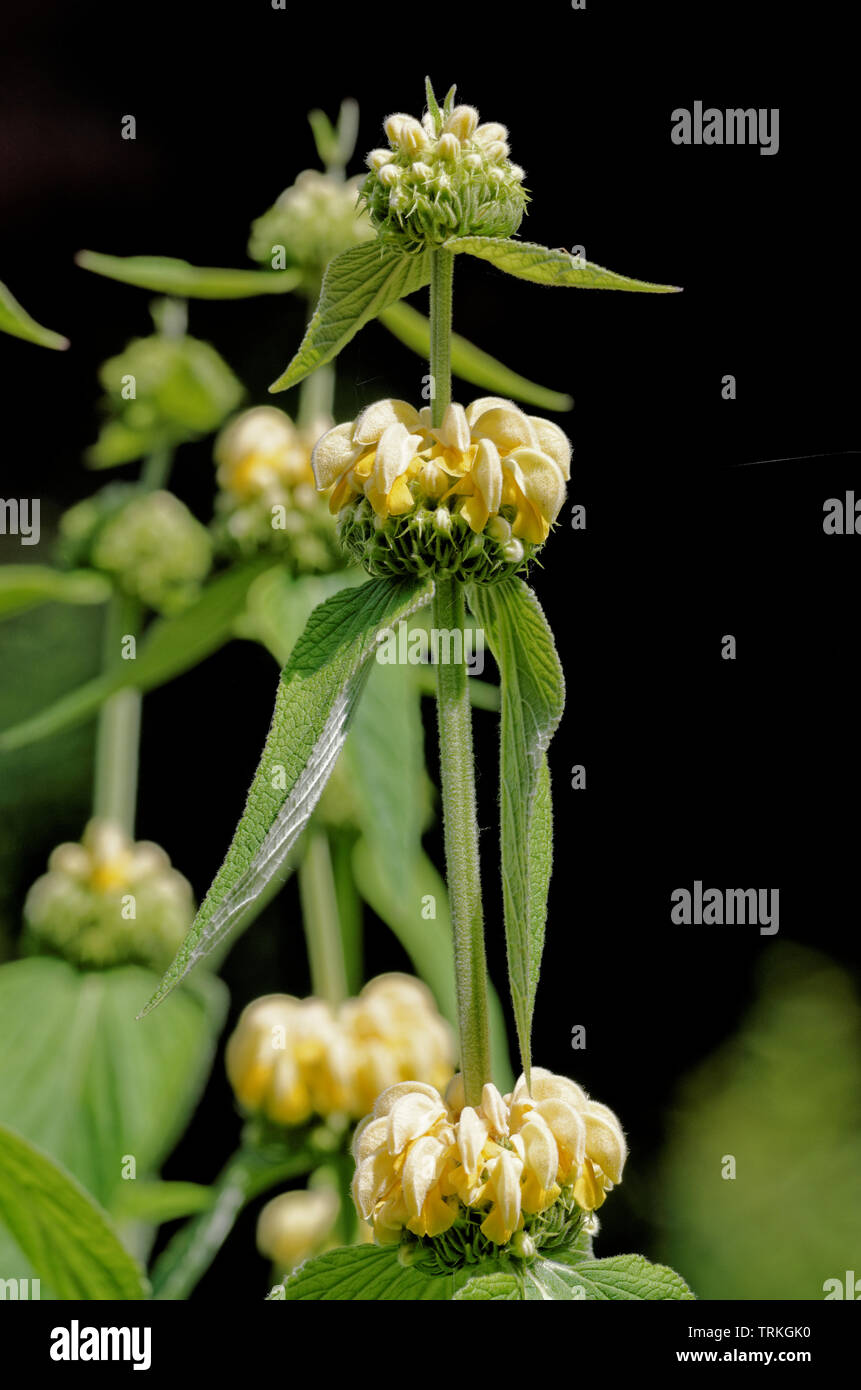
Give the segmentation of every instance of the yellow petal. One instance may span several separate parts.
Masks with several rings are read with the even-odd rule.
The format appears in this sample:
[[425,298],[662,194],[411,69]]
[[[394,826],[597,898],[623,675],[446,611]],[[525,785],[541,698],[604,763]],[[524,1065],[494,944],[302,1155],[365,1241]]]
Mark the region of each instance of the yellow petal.
[[548,1098],[539,1102],[536,1109],[551,1130],[559,1151],[558,1181],[564,1183],[568,1177],[579,1169],[584,1160],[586,1148],[586,1128],[584,1120],[575,1108],[561,1099]]
[[358,1163],[381,1147],[385,1147],[388,1131],[388,1120],[385,1116],[377,1119],[369,1115],[358,1125],[354,1133],[351,1148],[353,1158]]
[[501,504],[503,478],[499,452],[495,444],[490,439],[482,439],[479,444],[470,474],[488,513],[492,515],[497,513]]
[[373,467],[369,478],[365,485],[365,494],[377,514],[383,516],[388,514],[388,498],[396,481],[406,470],[422,441],[419,436],[410,434],[401,422],[389,424],[384,430],[375,451]]
[[383,1150],[378,1150],[358,1164],[351,1186],[352,1194],[357,1208],[365,1220],[369,1218],[376,1204],[390,1188],[395,1178],[394,1168],[391,1157]]
[[406,1207],[411,1217],[420,1217],[430,1189],[439,1181],[445,1164],[446,1150],[434,1137],[422,1136],[410,1144],[401,1176],[401,1181]]
[[466,417],[471,428],[482,414],[499,407],[509,407],[514,404],[509,399],[496,396],[488,396],[477,398],[466,407]]
[[374,444],[379,440],[387,427],[394,423],[399,423],[412,430],[419,425],[419,413],[406,401],[395,399],[384,399],[370,405],[358,416],[352,429],[352,439],[354,443],[363,445]]
[[573,1196],[580,1206],[587,1210],[594,1210],[602,1205],[606,1195],[603,1185],[597,1176],[591,1163],[587,1160],[584,1164],[581,1175],[573,1186]]
[[558,425],[540,417],[529,416],[530,421],[534,428],[538,441],[538,448],[554,460],[566,481],[570,479],[570,470],[572,447],[567,437]]
[[466,452],[470,444],[470,429],[464,408],[458,404],[452,402],[446,409],[441,426],[431,430],[431,434],[446,448],[462,454]]
[[538,1111],[529,1117],[519,1132],[525,1151],[525,1167],[534,1177],[542,1189],[549,1188],[556,1178],[559,1162],[559,1155],[556,1141],[548,1124]]
[[482,1155],[482,1151],[488,1138],[488,1124],[476,1111],[473,1107],[465,1106],[461,1112],[457,1129],[457,1149],[466,1173],[474,1180]]
[[590,1109],[586,1110],[584,1117],[586,1129],[586,1152],[590,1160],[598,1165],[614,1183],[620,1182],[627,1151],[623,1135],[617,1121],[613,1124]]
[[442,1096],[434,1087],[426,1083],[410,1080],[395,1084],[388,1088],[378,1096],[374,1105],[373,1114],[374,1118],[379,1118],[390,1114],[396,1103],[404,1097],[415,1094],[422,1095],[442,1106]]
[[499,1137],[507,1136],[509,1131],[508,1116],[508,1108],[496,1086],[489,1082],[483,1086],[482,1095],[481,1110],[489,1125],[492,1132]]
[[312,451],[311,462],[317,489],[323,491],[337,481],[351,467],[362,451],[352,441],[352,422],[335,426],[320,438]]
[[481,413],[475,420],[472,426],[472,435],[475,440],[486,438],[492,439],[502,456],[515,449],[523,447],[538,449],[538,438],[528,416],[513,404],[507,403]]
[[391,1154],[400,1154],[407,1144],[425,1134],[439,1118],[445,1118],[445,1108],[439,1096],[434,1100],[419,1093],[402,1096],[394,1105],[389,1115],[388,1150]]
[[542,1068],[533,1067],[531,1071],[533,1100],[538,1101],[552,1098],[565,1100],[576,1109],[583,1109],[589,1102],[586,1093],[571,1079]]
[[404,477],[399,477],[387,497],[387,511],[389,515],[401,515],[411,510],[415,504],[415,500]]

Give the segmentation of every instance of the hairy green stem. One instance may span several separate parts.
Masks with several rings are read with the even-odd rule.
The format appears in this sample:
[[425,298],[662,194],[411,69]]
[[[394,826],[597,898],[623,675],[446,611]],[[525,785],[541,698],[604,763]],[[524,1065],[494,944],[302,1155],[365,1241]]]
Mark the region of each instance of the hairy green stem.
[[440,426],[451,399],[451,344],[454,253],[441,249],[431,250],[430,312],[431,338],[430,352],[431,396],[431,418],[433,427]]
[[[484,1083],[491,1080],[486,966],[475,797],[474,762],[468,677],[465,662],[437,663],[437,700],[446,869],[454,939],[457,1001],[461,1059],[467,1105],[479,1105]],[[433,606],[433,625],[438,631],[463,632],[465,621],[463,586],[458,580],[437,578]]]
[[305,429],[321,421],[329,422],[333,414],[335,379],[335,372],[331,364],[323,364],[305,378],[300,387],[297,420],[299,427]]
[[151,1275],[152,1297],[159,1300],[185,1300],[211,1265],[247,1202],[278,1184],[309,1171],[313,1163],[307,1152],[274,1161],[252,1149],[240,1148],[230,1159],[214,1184],[212,1205],[180,1229],[157,1259]]
[[298,869],[299,890],[310,968],[313,993],[335,1005],[342,1002],[347,994],[346,972],[338,909],[337,896],[328,839],[325,831],[311,827],[306,833],[304,854]]

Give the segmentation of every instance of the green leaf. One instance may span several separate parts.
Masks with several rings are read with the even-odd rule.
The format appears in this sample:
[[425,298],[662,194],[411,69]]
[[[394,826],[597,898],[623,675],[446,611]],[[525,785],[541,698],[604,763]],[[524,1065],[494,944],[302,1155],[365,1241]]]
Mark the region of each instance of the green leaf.
[[[154,1176],[182,1131],[208,1073],[225,1007],[225,988],[211,976],[202,977],[195,990],[183,990],[147,1029],[135,1021],[136,1012],[158,983],[157,973],[135,966],[85,973],[54,957],[34,957],[0,966],[0,1119],[57,1159],[106,1207],[111,1207],[117,1189]],[[135,1160],[136,1180],[123,1178],[124,1160],[130,1154]]]
[[593,289],[602,289],[660,293],[679,292],[680,287],[632,279],[588,262],[583,262],[563,249],[553,249],[531,242],[480,236],[450,238],[444,245],[449,251],[466,253],[491,262],[502,271],[515,277],[546,285]]
[[[146,1287],[140,1270],[120,1243],[107,1218],[78,1183],[50,1158],[6,1126],[0,1126],[0,1217],[38,1277],[46,1282],[59,1299],[112,1300],[136,1300],[145,1297]],[[4,1277],[14,1277],[11,1271],[4,1270]]]
[[428,251],[408,255],[383,247],[376,240],[343,252],[330,261],[324,276],[319,301],[298,351],[284,372],[269,388],[271,392],[280,392],[296,385],[318,367],[332,360],[363,326],[391,304],[428,284],[430,280],[430,255]]
[[16,300],[4,283],[0,282],[0,331],[47,348],[63,350],[69,347],[69,340],[37,323]]
[[0,617],[10,616],[49,601],[57,601],[76,604],[94,604],[106,601],[111,593],[111,583],[105,576],[86,569],[69,571],[55,570],[48,566],[25,564],[0,565]]
[[413,1301],[450,1300],[453,1281],[450,1276],[433,1277],[414,1268],[405,1268],[400,1265],[396,1248],[379,1248],[368,1245],[341,1247],[308,1261],[285,1281],[283,1297],[288,1301],[379,1301],[408,1300]]
[[138,1221],[156,1225],[197,1214],[210,1208],[214,1198],[213,1190],[208,1186],[191,1182],[171,1181],[136,1181],[123,1183],[117,1190],[111,1209],[111,1215],[117,1222]]
[[0,734],[0,752],[7,752],[30,744],[92,717],[111,695],[124,688],[133,688],[146,693],[196,665],[223,645],[232,634],[233,625],[243,610],[249,586],[272,563],[271,559],[259,559],[232,568],[209,583],[197,601],[179,614],[154,620],[140,643],[137,659],[118,662],[115,668],[96,677],[63,696],[52,705]]
[[[653,1264],[640,1255],[628,1254],[605,1259],[571,1262],[559,1257],[535,1263],[541,1267],[538,1276],[547,1288],[557,1288],[561,1284],[568,1287],[568,1296],[592,1301],[647,1300],[695,1300],[695,1296],[682,1278],[667,1266]],[[561,1296],[551,1292],[550,1297]]]
[[[572,409],[573,401],[569,395],[553,391],[534,383],[508,368],[458,334],[451,334],[451,367],[453,373],[469,383],[489,390],[496,394],[517,399],[541,409],[560,412]],[[398,340],[422,357],[429,359],[430,349],[430,321],[412,306],[405,303],[397,303],[379,313],[380,320]]]
[[437,135],[440,133],[442,125],[442,118],[431,81],[430,77],[426,76],[425,80],[426,100],[427,107],[434,122]]
[[246,806],[229,849],[185,941],[144,1014],[154,1007],[187,973],[223,939],[274,876],[309,819],[342,748],[373,655],[385,630],[429,602],[434,588],[429,581],[394,582],[382,578],[338,593],[316,609],[282,672],[271,726]]
[[239,299],[269,294],[283,294],[295,288],[302,276],[298,270],[271,271],[243,268],[225,268],[197,267],[182,259],[156,256],[114,256],[83,250],[75,256],[76,265],[115,281],[157,292],[187,298],[210,299]]
[[546,751],[564,708],[564,679],[551,633],[534,593],[518,578],[513,577],[493,586],[474,586],[468,590],[470,606],[484,632],[501,672],[500,804],[501,860],[506,941],[512,999],[524,1070],[529,1075],[531,1059],[531,1025],[543,946],[552,846],[551,808]]
[[512,1272],[497,1271],[493,1273],[480,1275],[469,1279],[453,1296],[453,1301],[520,1301],[524,1299],[523,1284]]

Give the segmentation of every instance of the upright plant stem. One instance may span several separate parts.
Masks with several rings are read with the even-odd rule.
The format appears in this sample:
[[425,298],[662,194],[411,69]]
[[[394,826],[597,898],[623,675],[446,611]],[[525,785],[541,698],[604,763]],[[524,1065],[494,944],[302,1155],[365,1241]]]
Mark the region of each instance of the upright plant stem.
[[[134,833],[138,778],[141,694],[130,687],[110,696],[100,710],[97,734],[93,798],[93,814],[99,818],[114,821],[131,837]],[[122,658],[122,641],[127,636],[139,637],[143,613],[140,601],[115,591],[108,605],[103,646],[102,663],[104,672],[112,670]],[[165,487],[173,461],[173,448],[165,447],[153,451],[144,461],[138,486],[141,493]]]
[[432,426],[439,426],[451,400],[451,343],[454,252],[439,249],[431,251],[430,316],[431,331],[430,364],[433,393],[431,399]]
[[322,830],[311,827],[306,833],[305,851],[298,870],[299,887],[313,992],[333,1004],[341,1003],[347,995],[347,982],[335,884],[327,834]]
[[[446,866],[454,939],[457,1001],[461,1056],[466,1104],[478,1106],[484,1083],[491,1080],[485,947],[484,942],[470,703],[465,662],[437,664],[437,699]],[[465,616],[463,585],[457,580],[437,578],[433,603],[433,624],[436,629],[463,632]]]
[[[460,1049],[466,1104],[479,1105],[484,1083],[491,1079],[486,968],[476,812],[471,716],[466,666],[462,658],[459,662],[437,663],[437,700],[447,882],[453,926]],[[431,251],[430,318],[431,329],[432,425],[440,426],[451,399],[451,343],[454,253],[443,250]],[[432,624],[437,629],[463,633],[465,620],[463,585],[458,579],[436,577]]]
[[[124,689],[109,697],[101,708],[98,724],[94,778],[93,811],[96,817],[116,822],[130,837],[134,834],[137,787],[141,697],[135,689]],[[141,611],[137,601],[115,592],[109,601],[103,646],[103,670],[111,671],[121,659],[121,643],[128,634],[137,637]]]

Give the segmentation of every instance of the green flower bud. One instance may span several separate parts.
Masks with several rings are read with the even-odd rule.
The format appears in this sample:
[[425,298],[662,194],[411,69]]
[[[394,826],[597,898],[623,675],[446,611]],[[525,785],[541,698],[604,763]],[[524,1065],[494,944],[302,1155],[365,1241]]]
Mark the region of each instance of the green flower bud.
[[166,853],[152,842],[133,842],[112,822],[93,820],[88,824],[81,842],[61,844],[50,855],[47,872],[32,885],[25,902],[24,917],[31,949],[50,951],[86,968],[100,968],[134,962],[162,971],[169,964],[194,918],[194,901],[188,881],[172,867]]
[[243,394],[242,385],[212,346],[189,336],[172,338],[158,334],[132,341],[122,353],[103,364],[98,375],[106,393],[105,406],[111,417],[101,430],[97,443],[87,452],[90,463],[106,467],[132,461],[158,448],[170,447],[204,435],[218,428],[229,413],[236,409]]
[[142,493],[133,485],[114,485],[70,509],[61,520],[61,553],[68,564],[88,564],[110,575],[121,590],[160,613],[176,613],[195,599],[212,563],[212,543],[207,531],[177,497],[166,491]]
[[509,162],[506,128],[496,123],[479,124],[476,109],[461,105],[437,121],[427,112],[421,121],[398,112],[384,123],[391,149],[374,149],[367,158],[369,170],[360,192],[380,239],[408,250],[441,243],[452,236],[479,235],[509,237],[519,228],[528,200],[522,185],[523,169]]
[[[373,237],[373,230],[357,203],[361,177],[345,181],[315,170],[306,170],[299,175],[294,185],[284,191],[273,206],[252,224],[248,248],[251,258],[271,268],[298,267],[307,272],[310,281],[318,281],[332,257]],[[279,248],[283,248],[283,261],[279,262]]]

